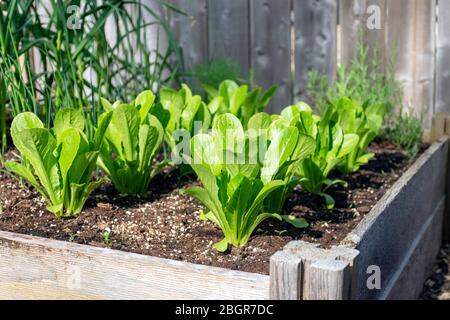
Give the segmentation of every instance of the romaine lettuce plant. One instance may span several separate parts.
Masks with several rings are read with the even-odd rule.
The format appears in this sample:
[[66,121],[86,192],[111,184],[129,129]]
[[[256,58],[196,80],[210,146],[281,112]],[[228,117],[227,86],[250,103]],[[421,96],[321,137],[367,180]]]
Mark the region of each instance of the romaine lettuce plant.
[[179,142],[173,134],[178,130],[185,130],[191,137],[201,131],[206,131],[211,126],[211,115],[206,105],[198,95],[193,95],[191,91],[187,85],[183,84],[180,90],[176,91],[171,89],[164,89],[160,90],[160,104],[150,111],[159,119],[166,119],[168,120],[161,121],[165,130],[165,141],[173,151]]
[[[284,126],[271,130],[270,145],[260,161],[256,157],[265,146],[259,143],[260,137],[244,130],[242,124],[236,116],[228,113],[215,117],[211,134],[200,134],[193,137],[191,141],[192,155],[190,161],[193,168],[203,185],[202,187],[195,186],[184,191],[204,204],[208,211],[202,216],[214,223],[224,232],[224,239],[213,246],[219,251],[226,251],[229,245],[240,247],[246,244],[255,229],[261,222],[271,218],[293,222],[280,215],[280,211],[267,211],[267,200],[272,194],[284,198],[284,192],[288,179],[282,180],[277,177],[281,171],[289,167],[291,155],[296,152],[299,139],[298,128],[290,126]],[[260,115],[251,119],[252,127],[256,128],[258,123],[265,125],[268,116]],[[262,130],[263,136],[266,130]],[[303,219],[303,225],[307,226]]]
[[[258,132],[260,138],[266,139],[265,143],[269,146],[266,152],[261,165],[263,169],[263,178],[267,173],[269,179],[275,179],[284,181],[285,185],[276,193],[269,195],[265,202],[265,209],[269,212],[280,212],[288,196],[299,182],[298,178],[295,174],[295,169],[301,165],[302,161],[310,156],[315,151],[315,141],[313,137],[299,131],[295,126],[291,126],[289,122],[282,118],[272,117],[265,113],[257,113],[248,121],[248,130]],[[285,141],[290,143],[283,143]]]
[[369,145],[379,134],[384,119],[385,111],[384,105],[367,103],[361,105],[355,101],[345,98],[341,98],[338,102],[330,104],[326,113],[331,113],[330,118],[339,124],[346,134],[357,134],[360,138],[357,145],[344,159],[338,167],[341,172],[346,173],[357,172],[361,166],[367,164],[375,155],[372,153],[367,153],[366,150]]
[[204,84],[204,88],[207,93],[209,99],[208,108],[212,116],[227,113],[231,113],[239,118],[244,127],[247,128],[247,125],[250,118],[257,113],[263,112],[273,96],[276,92],[277,88],[276,86],[272,86],[263,92],[261,88],[257,88],[250,91],[247,85],[242,85],[240,86],[235,82],[231,80],[224,80],[217,89]]
[[24,159],[30,166],[11,161],[4,164],[6,168],[24,179],[39,191],[46,200],[48,210],[58,217],[73,217],[80,213],[91,192],[105,181],[104,180],[92,181],[92,175],[102,143],[104,134],[112,115],[108,113],[103,116],[95,133],[93,141],[89,142],[84,133],[85,120],[82,110],[68,109],[62,109],[56,114],[52,130],[45,129],[43,124],[35,114],[29,112],[21,113],[14,118],[11,128],[11,133],[14,144]]
[[110,122],[105,134],[105,142],[102,147],[98,163],[110,179],[119,193],[127,195],[143,194],[147,189],[151,179],[166,165],[166,162],[162,162],[153,167],[153,161],[159,150],[163,141],[164,135],[164,130],[159,120],[148,112],[152,107],[155,97],[151,91],[145,91],[137,97],[135,101],[129,104],[123,104],[119,102],[112,105],[104,99],[103,104],[108,111],[112,114]]
[[301,186],[307,191],[324,197],[328,208],[333,208],[335,203],[334,199],[327,193],[328,188],[336,184],[340,184],[347,185],[344,181],[337,179],[332,180],[328,178],[332,170],[342,163],[347,155],[354,151],[358,144],[360,137],[356,134],[345,134],[343,130],[336,121],[332,120],[330,113],[326,114],[321,118],[313,114],[311,108],[304,103],[300,103],[289,107],[282,111],[280,118],[297,127],[299,132],[307,135],[315,139],[315,149],[312,155],[299,163],[295,169],[295,173],[300,179]]

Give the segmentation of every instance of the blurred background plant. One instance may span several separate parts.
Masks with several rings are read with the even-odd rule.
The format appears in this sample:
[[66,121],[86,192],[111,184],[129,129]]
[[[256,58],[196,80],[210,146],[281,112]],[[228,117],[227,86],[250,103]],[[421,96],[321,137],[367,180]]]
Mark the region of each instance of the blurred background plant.
[[365,45],[361,35],[357,47],[357,54],[348,67],[344,65],[338,66],[336,81],[332,84],[327,77],[314,70],[309,73],[308,80],[308,92],[310,101],[320,113],[324,112],[330,104],[334,104],[342,98],[348,98],[361,104],[372,105],[384,105],[386,112],[383,128],[378,135],[384,137],[401,147],[406,153],[412,157],[416,155],[422,140],[423,126],[421,119],[412,113],[406,112],[402,100],[403,93],[401,84],[395,77],[396,51],[394,49],[387,62],[387,66],[383,66],[379,51],[375,48],[371,50]]
[[208,98],[208,93],[205,87],[214,88],[218,89],[221,84],[225,81],[230,80],[239,85],[250,85],[250,77],[251,71],[247,76],[243,73],[238,63],[229,57],[212,58],[209,61],[195,65],[192,69],[186,69],[181,71],[181,77],[184,82],[189,85],[193,92],[200,95],[204,98]]
[[[30,111],[38,115],[49,128],[57,109],[70,107],[83,109],[87,120],[87,134],[91,136],[100,113],[99,96],[104,96],[112,100],[126,100],[149,88],[156,92],[160,87],[169,86],[178,81],[178,68],[181,58],[176,42],[170,30],[163,11],[172,10],[183,15],[176,7],[163,0],[144,1],[138,0],[84,1],[76,0],[70,1],[56,0],[42,1],[12,0],[0,2],[0,130],[2,138],[2,152],[6,146],[6,124],[9,111],[13,117],[21,112]],[[150,30],[156,30],[156,37],[150,40],[146,38]]]
[[361,40],[358,44],[356,57],[352,60],[350,66],[340,65],[337,71],[337,78],[335,83],[330,83],[328,77],[320,74],[314,70],[309,73],[308,84],[308,91],[318,111],[324,112],[328,105],[328,101],[334,102],[345,96],[362,104],[366,102],[371,105],[384,104],[389,115],[402,104],[402,93],[401,84],[396,80],[395,73],[396,55],[393,53],[386,67],[386,72],[384,72],[379,53],[377,49],[370,50]]
[[422,120],[413,115],[411,112],[405,112],[401,110],[398,116],[393,119],[393,123],[385,128],[384,135],[392,142],[400,147],[411,157],[415,157],[419,151],[420,144],[423,134],[423,129]]
[[200,64],[196,66],[191,75],[197,79],[199,83],[204,84],[216,88],[218,88],[221,83],[226,80],[231,80],[235,82],[241,84],[249,82],[242,73],[241,69],[238,63],[229,58],[218,58],[210,61],[206,63]]

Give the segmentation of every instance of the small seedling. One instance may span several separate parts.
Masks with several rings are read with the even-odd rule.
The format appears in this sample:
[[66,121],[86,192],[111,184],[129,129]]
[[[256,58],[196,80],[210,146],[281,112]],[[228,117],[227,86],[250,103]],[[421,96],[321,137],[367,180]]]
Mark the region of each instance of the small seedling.
[[112,246],[112,241],[111,236],[112,232],[110,228],[106,228],[103,232],[102,234],[103,240],[107,248],[111,248]]

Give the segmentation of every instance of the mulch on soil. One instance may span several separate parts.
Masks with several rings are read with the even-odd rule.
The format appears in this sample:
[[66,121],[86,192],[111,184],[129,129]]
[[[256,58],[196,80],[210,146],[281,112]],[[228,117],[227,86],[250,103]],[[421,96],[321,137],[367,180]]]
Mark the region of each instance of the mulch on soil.
[[[117,194],[114,188],[108,184],[96,190],[88,201],[85,210],[75,219],[56,219],[46,209],[42,197],[30,187],[22,184],[5,172],[0,172],[0,230],[45,237],[102,247],[109,247],[120,250],[257,273],[268,274],[270,256],[292,240],[302,240],[317,243],[324,247],[328,247],[338,244],[352,230],[411,164],[411,160],[392,144],[386,141],[379,141],[371,145],[370,151],[376,153],[376,158],[355,174],[339,177],[349,182],[348,188],[339,187],[331,191],[336,200],[336,208],[332,210],[326,209],[322,198],[312,196],[297,188],[287,202],[284,212],[305,218],[311,225],[305,229],[295,229],[289,225],[273,221],[262,224],[245,248],[233,248],[227,254],[220,254],[211,247],[214,242],[221,240],[221,231],[211,223],[199,220],[199,214],[203,208],[195,199],[180,194],[180,189],[196,182],[186,177],[181,177],[177,169],[169,168],[154,179],[147,194],[142,197],[123,197]],[[110,232],[110,239],[105,239],[104,232]]]
[[425,300],[450,300],[450,260],[449,262],[450,254],[450,243],[444,245],[440,251],[433,269],[433,274],[425,281],[424,288],[420,296],[420,299]]

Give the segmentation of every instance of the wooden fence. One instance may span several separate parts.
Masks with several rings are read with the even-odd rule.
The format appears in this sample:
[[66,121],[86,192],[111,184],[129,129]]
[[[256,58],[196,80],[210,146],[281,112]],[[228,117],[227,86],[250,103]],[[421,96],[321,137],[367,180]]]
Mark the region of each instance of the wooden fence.
[[269,110],[273,112],[302,97],[305,92],[308,71],[314,69],[329,75],[333,80],[338,64],[346,64],[355,56],[358,30],[365,29],[365,42],[371,46],[378,46],[383,67],[395,46],[398,53],[396,73],[403,86],[405,105],[414,110],[417,115],[423,115],[425,124],[429,128],[433,112],[450,111],[450,0],[170,0],[188,14],[188,16],[171,15],[169,19],[184,54],[185,66],[189,68],[213,58],[228,57],[236,60],[244,71],[252,69],[256,84],[265,87],[274,84],[279,85],[279,90]]

